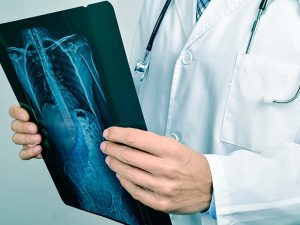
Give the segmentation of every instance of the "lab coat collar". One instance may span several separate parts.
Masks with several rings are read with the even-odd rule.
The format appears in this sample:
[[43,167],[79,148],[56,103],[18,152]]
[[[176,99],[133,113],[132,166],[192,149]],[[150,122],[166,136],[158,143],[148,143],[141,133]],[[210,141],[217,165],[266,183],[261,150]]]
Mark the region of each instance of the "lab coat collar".
[[180,19],[180,21],[185,32],[187,36],[188,38],[196,25],[196,14],[197,0],[189,0],[191,1],[183,0],[175,0],[175,6]]
[[184,30],[186,34],[189,39],[186,45],[187,47],[191,45],[196,42],[199,38],[224,18],[232,13],[241,7],[245,2],[250,2],[254,0],[211,0],[211,1],[201,17],[196,25],[196,14],[197,0],[192,0],[193,4],[189,1],[185,0],[175,0],[175,5],[182,24]]

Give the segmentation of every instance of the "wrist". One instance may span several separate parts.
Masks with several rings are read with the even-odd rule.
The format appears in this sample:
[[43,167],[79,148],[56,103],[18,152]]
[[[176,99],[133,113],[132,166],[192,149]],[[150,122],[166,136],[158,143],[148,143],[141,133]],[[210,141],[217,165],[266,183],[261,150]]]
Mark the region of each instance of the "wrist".
[[211,203],[213,199],[213,185],[212,176],[210,168],[208,161],[205,156],[201,156],[203,157],[202,167],[203,165],[204,169],[202,169],[201,176],[201,178],[200,178],[205,186],[205,187],[203,190],[204,201],[203,202],[203,208],[202,212],[204,212],[208,211],[211,205]]

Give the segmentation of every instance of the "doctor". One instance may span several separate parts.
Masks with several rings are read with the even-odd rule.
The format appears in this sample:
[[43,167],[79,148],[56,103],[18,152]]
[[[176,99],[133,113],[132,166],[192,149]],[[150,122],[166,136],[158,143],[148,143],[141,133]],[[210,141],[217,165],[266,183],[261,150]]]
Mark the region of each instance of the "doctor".
[[[300,9],[297,0],[277,0],[271,1],[262,17],[250,51],[245,54],[253,25],[261,0],[220,0],[200,1],[192,0],[172,0],[154,42],[149,70],[142,82],[139,74],[133,73],[134,80],[148,128],[153,133],[127,128],[110,128],[103,133],[107,140],[101,146],[101,150],[108,155],[106,161],[108,165],[117,175],[121,183],[133,197],[153,208],[170,213],[173,225],[207,225],[212,224],[227,225],[261,225],[266,224],[279,225],[300,224],[300,99],[296,98],[288,103],[275,103],[295,96],[300,84]],[[12,137],[15,143],[25,145],[19,156],[23,159],[41,158],[41,137],[37,132],[37,126],[29,122],[29,113],[14,105],[10,110],[11,116],[17,119],[12,123],[12,129],[17,133]],[[154,26],[166,0],[145,0],[134,44],[131,64],[133,69],[138,61],[143,55]]]

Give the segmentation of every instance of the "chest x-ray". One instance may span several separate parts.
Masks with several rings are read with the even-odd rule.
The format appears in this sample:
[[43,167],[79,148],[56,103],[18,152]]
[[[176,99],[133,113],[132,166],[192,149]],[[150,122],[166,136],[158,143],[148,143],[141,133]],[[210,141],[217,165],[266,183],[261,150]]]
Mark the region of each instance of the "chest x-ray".
[[[0,25],[1,63],[20,104],[31,112],[32,119],[39,125],[39,129],[43,137],[43,157],[56,186],[63,201],[68,205],[118,221],[128,225],[159,224],[169,225],[170,221],[167,215],[153,210],[132,199],[119,183],[114,173],[110,171],[104,162],[105,155],[98,149],[103,140],[102,131],[111,125],[136,127],[142,129],[146,128],[135,91],[114,14],[110,4],[103,2],[84,8],[79,8],[5,24]],[[117,69],[114,62],[118,62]]]
[[127,213],[131,211],[129,202],[122,199],[125,194],[117,183],[113,174],[106,168],[105,164],[98,164],[104,160],[104,156],[99,152],[99,145],[103,141],[101,135],[104,129],[105,124],[109,124],[111,120],[107,109],[106,100],[99,80],[99,76],[94,65],[90,48],[86,40],[76,35],[71,35],[58,39],[53,38],[46,29],[38,27],[21,31],[22,48],[18,47],[7,47],[9,57],[15,69],[19,80],[26,93],[44,124],[47,134],[55,143],[58,157],[62,165],[63,172],[68,180],[72,184],[73,192],[81,206],[89,211],[101,211],[104,215],[113,217],[120,221],[125,221],[133,225],[138,224],[133,215]]

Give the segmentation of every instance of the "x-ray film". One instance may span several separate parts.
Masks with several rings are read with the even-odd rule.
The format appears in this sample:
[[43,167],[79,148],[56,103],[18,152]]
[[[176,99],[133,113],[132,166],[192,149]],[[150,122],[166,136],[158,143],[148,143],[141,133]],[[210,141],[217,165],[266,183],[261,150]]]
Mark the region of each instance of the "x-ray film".
[[36,17],[8,23],[0,25],[0,61],[8,79],[21,105],[30,112],[32,120],[39,125],[39,131],[43,137],[43,157],[54,182],[63,201],[68,205],[130,225],[167,225],[171,224],[169,216],[149,208],[134,200],[120,185],[114,173],[110,171],[104,162],[105,156],[98,148],[103,140],[102,133],[105,128],[112,126],[132,127],[147,130],[135,90],[114,12],[112,6],[106,2],[101,2],[84,8],[82,7]]

